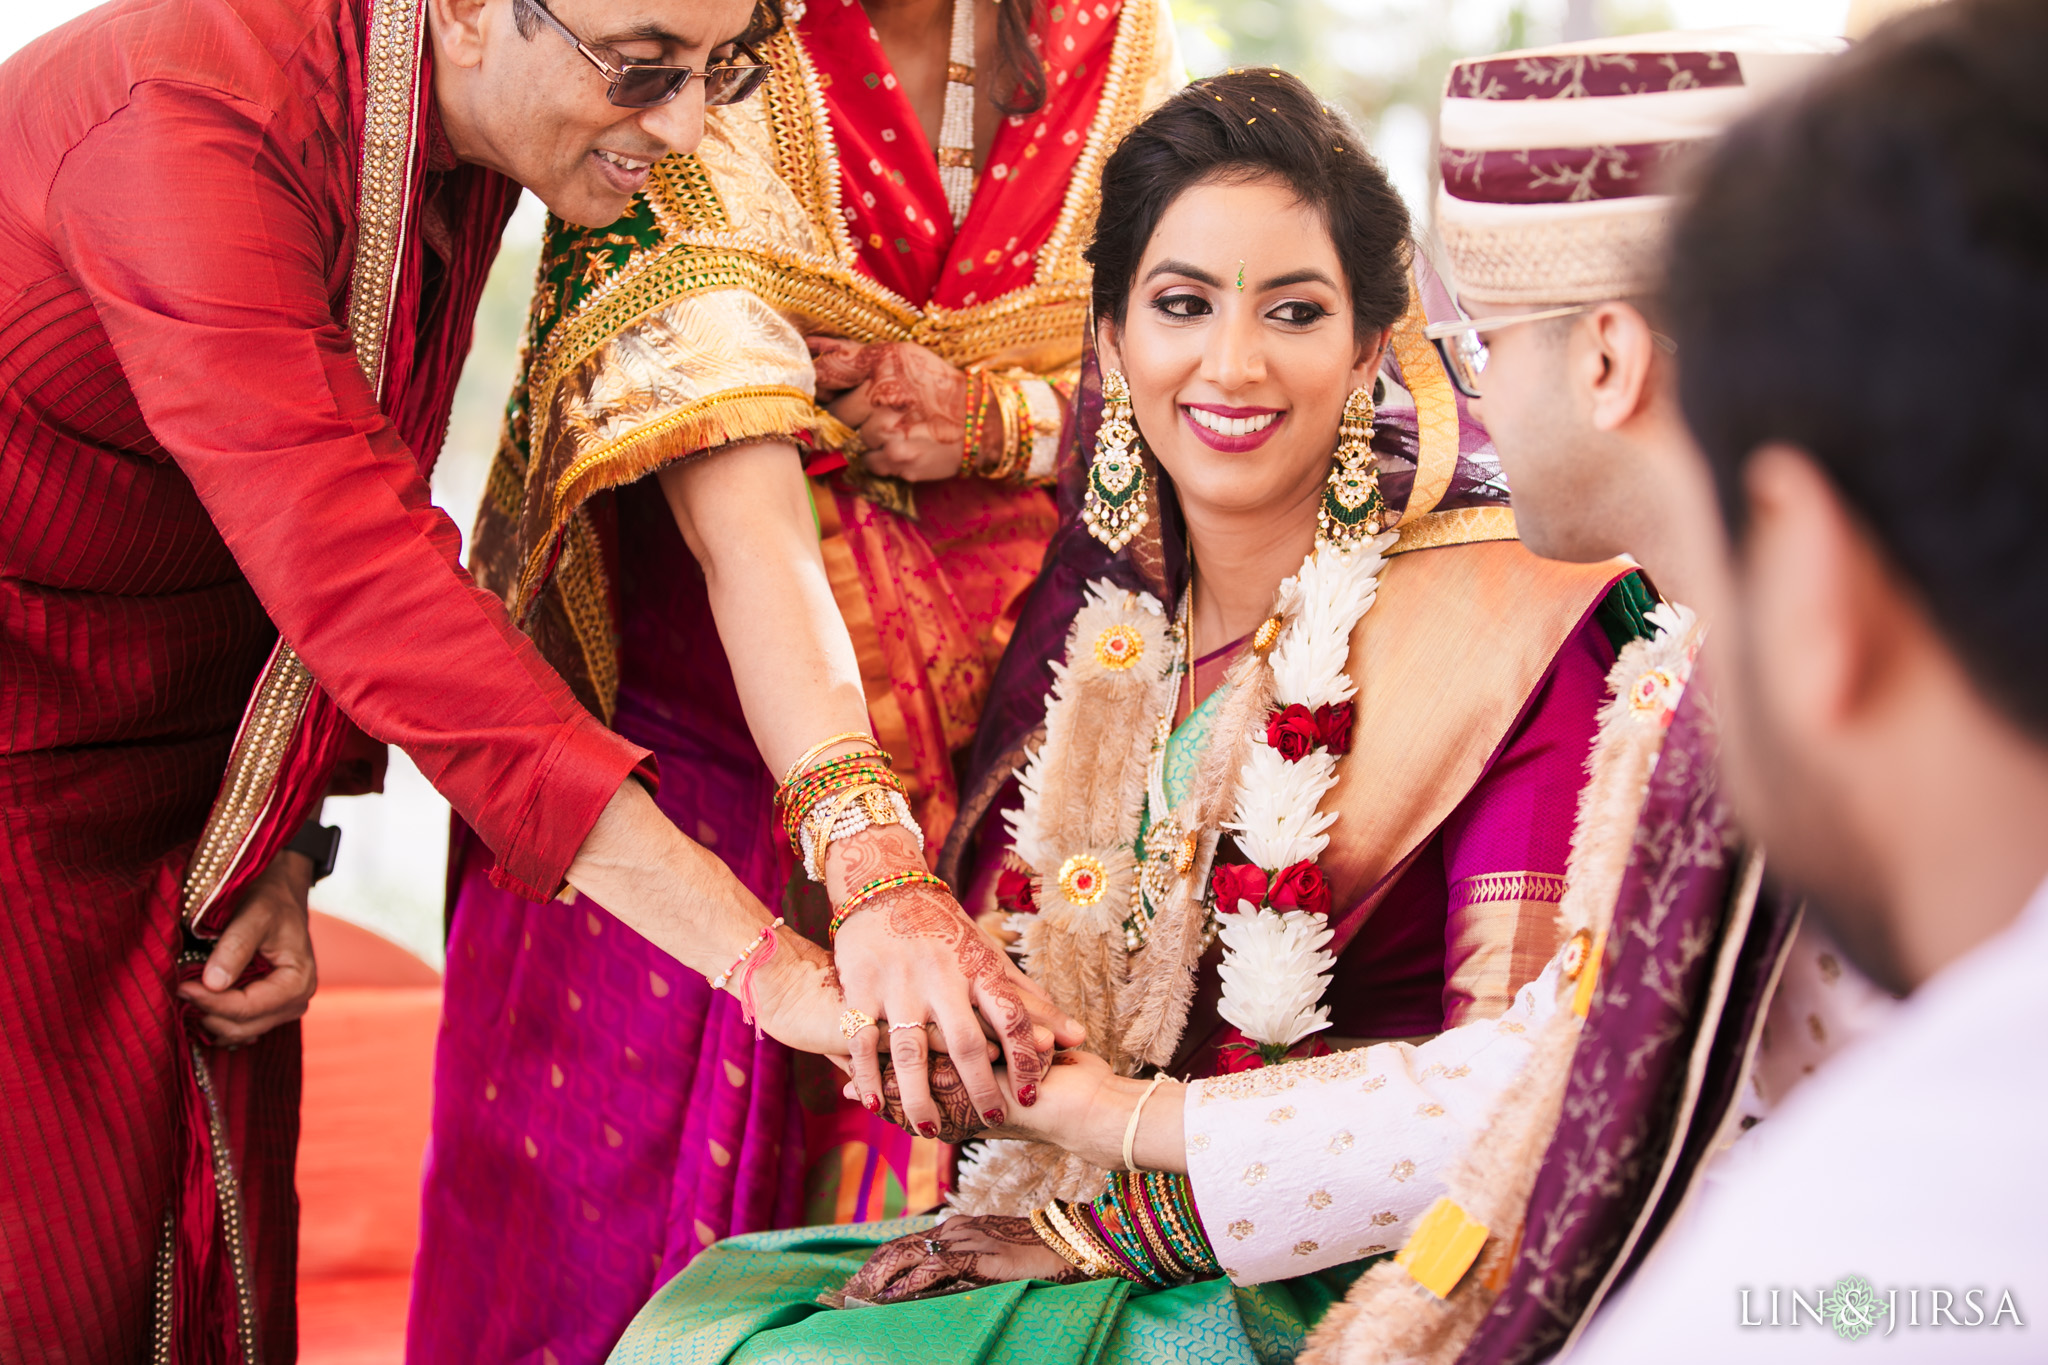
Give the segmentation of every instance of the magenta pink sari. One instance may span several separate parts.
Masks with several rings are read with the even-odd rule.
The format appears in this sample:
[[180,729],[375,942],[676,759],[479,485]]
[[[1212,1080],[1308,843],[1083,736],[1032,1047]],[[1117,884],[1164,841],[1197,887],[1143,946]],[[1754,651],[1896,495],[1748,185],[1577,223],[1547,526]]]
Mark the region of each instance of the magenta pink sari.
[[[737,1004],[588,900],[537,904],[489,884],[489,852],[466,837],[452,913],[442,1030],[436,1056],[433,1145],[429,1152],[408,1345],[410,1361],[600,1361],[649,1294],[718,1237],[802,1222],[805,1144],[788,1050],[742,1022]],[[664,780],[656,800],[678,826],[721,855],[749,889],[772,905],[779,900],[789,866],[770,806],[774,786],[747,733],[697,569],[662,507],[640,508],[631,492],[622,501],[624,668],[615,728],[655,751]]]

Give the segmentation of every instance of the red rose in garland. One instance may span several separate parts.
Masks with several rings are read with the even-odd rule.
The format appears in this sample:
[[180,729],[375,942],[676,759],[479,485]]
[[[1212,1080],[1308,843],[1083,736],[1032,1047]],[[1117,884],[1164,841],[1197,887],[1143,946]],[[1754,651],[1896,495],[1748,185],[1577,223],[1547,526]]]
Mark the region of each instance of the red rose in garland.
[[1328,915],[1333,897],[1327,882],[1317,863],[1304,860],[1281,870],[1273,880],[1270,891],[1270,902],[1275,909],[1297,909],[1320,915]]
[[998,908],[1007,913],[1035,913],[1037,909],[1033,892],[1032,878],[1029,873],[1007,868],[999,870],[996,887],[996,901]]
[[1279,752],[1284,759],[1290,762],[1298,762],[1314,749],[1318,741],[1318,728],[1315,715],[1306,707],[1296,702],[1277,712],[1269,720],[1267,730],[1267,743]]
[[1264,904],[1267,891],[1267,877],[1263,870],[1251,864],[1224,864],[1213,869],[1211,883],[1217,910],[1226,913],[1237,913],[1239,901],[1248,901],[1255,907]]
[[1313,716],[1319,742],[1333,755],[1343,755],[1350,750],[1353,724],[1353,703],[1346,701],[1318,707]]

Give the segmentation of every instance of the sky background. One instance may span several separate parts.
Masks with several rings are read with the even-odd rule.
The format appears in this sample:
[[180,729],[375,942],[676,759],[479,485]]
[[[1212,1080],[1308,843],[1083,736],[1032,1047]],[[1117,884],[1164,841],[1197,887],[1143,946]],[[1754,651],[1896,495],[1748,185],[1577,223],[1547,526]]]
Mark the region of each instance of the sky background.
[[[1433,198],[1435,107],[1447,66],[1459,57],[1579,36],[1762,23],[1819,35],[1841,34],[1851,0],[1175,0],[1175,12],[1190,73],[1203,76],[1239,63],[1277,64],[1293,70],[1357,116],[1396,185],[1423,217]],[[329,800],[326,818],[345,830],[338,872],[314,890],[314,905],[385,934],[440,967],[448,809],[401,753],[394,750],[384,795]],[[540,206],[529,195],[511,224],[485,295],[445,450],[433,478],[434,498],[466,534],[473,521],[512,380],[542,225]],[[81,0],[0,0],[0,59],[94,6]]]

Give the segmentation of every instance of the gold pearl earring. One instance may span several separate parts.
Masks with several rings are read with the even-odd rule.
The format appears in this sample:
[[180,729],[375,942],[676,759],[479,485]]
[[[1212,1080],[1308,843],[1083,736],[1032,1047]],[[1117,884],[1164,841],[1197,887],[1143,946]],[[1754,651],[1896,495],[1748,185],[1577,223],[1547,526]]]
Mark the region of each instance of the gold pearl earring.
[[1348,394],[1339,428],[1339,438],[1318,514],[1317,544],[1346,553],[1380,534],[1386,519],[1386,506],[1379,488],[1376,456],[1370,446],[1376,414],[1371,386],[1361,386]]
[[1089,533],[1113,553],[1124,547],[1150,520],[1147,494],[1149,481],[1137,444],[1139,438],[1132,420],[1129,385],[1119,370],[1103,370],[1104,411],[1090,467],[1083,514]]

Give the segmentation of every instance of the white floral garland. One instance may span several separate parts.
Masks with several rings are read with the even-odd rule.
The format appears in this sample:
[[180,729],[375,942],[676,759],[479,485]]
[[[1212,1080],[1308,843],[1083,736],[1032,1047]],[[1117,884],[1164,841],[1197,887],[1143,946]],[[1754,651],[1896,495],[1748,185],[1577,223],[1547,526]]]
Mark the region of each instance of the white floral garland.
[[[1329,1026],[1329,1008],[1321,1003],[1336,959],[1325,949],[1332,935],[1326,915],[1299,909],[1280,910],[1241,899],[1236,907],[1214,906],[1225,953],[1219,972],[1223,989],[1218,1014],[1256,1044],[1267,1061],[1276,1060],[1306,1037]],[[1376,600],[1378,576],[1397,534],[1388,532],[1348,552],[1322,546],[1312,551],[1296,575],[1281,584],[1274,614],[1284,625],[1267,661],[1273,675],[1276,714],[1296,705],[1310,712],[1351,702],[1357,687],[1346,671],[1354,629]],[[1327,847],[1336,814],[1321,807],[1336,782],[1337,755],[1321,736],[1303,756],[1291,761],[1260,732],[1253,732],[1249,757],[1240,770],[1234,816],[1226,825],[1247,858],[1265,874],[1268,886],[1295,864],[1316,862]]]
[[[1107,583],[1092,584],[1047,708],[1047,741],[1019,773],[1025,803],[1009,816],[1014,851],[1036,875],[1037,924],[1022,924],[1027,950],[1037,949],[1053,920],[1110,934],[1126,909],[1142,918],[1138,868],[1131,846],[1142,813],[1153,830],[1166,830],[1172,820],[1159,775],[1184,653],[1177,646],[1153,696],[1163,713],[1148,778],[1123,810],[1092,815],[1093,834],[1078,841],[1073,812],[1052,818],[1072,802],[1050,770],[1065,746],[1054,742],[1085,724],[1073,670],[1120,673],[1145,654],[1164,655],[1166,614],[1155,597],[1114,591]],[[1225,947],[1219,1013],[1272,1061],[1330,1022],[1322,1001],[1334,963],[1326,914],[1242,899],[1234,906],[1216,904],[1213,884],[1200,892]],[[1279,588],[1271,619],[1279,628],[1263,654],[1273,680],[1273,718],[1296,706],[1312,714],[1324,708],[1346,708],[1357,688],[1346,672],[1353,631],[1376,600],[1377,580],[1397,535],[1390,531],[1348,550],[1318,546]],[[1320,808],[1336,782],[1337,757],[1324,734],[1290,759],[1256,726],[1237,778],[1231,818],[1223,824],[1271,890],[1282,873],[1321,858],[1337,813]]]

